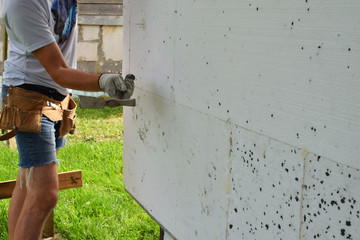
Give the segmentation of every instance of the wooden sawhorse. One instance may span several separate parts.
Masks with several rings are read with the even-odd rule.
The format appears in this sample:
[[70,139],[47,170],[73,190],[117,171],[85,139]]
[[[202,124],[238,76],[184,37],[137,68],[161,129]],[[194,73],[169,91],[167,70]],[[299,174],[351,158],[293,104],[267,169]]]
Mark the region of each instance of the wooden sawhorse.
[[[81,170],[76,170],[78,171],[73,171],[61,173],[58,174],[59,184],[59,190],[63,190],[68,189],[82,187],[82,174]],[[17,180],[14,180],[10,181],[0,182],[0,199],[2,199],[11,198],[13,190],[15,186]],[[43,231],[43,238],[50,238],[54,237],[55,233],[54,226],[54,211],[52,211],[44,224]]]

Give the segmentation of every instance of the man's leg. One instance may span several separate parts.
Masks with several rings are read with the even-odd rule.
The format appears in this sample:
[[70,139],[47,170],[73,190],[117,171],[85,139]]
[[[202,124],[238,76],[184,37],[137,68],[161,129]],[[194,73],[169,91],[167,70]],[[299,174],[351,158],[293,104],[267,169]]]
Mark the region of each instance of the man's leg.
[[12,196],[9,207],[8,214],[8,230],[9,240],[12,240],[14,236],[15,227],[22,209],[23,205],[26,195],[26,188],[22,186],[21,188],[20,185],[20,178],[22,178],[22,183],[23,181],[24,183],[25,179],[24,171],[19,171],[19,173],[16,181],[16,185],[13,191]]
[[[26,184],[25,169],[22,169],[19,173],[16,181],[16,185],[13,191],[12,196],[9,207],[8,214],[8,232],[9,240],[13,240],[14,238],[15,228],[21,212],[25,199],[27,191]],[[56,154],[58,154],[60,149],[56,149]],[[20,182],[20,178],[21,176],[22,180]],[[22,181],[22,187],[20,184]]]
[[[19,166],[22,166],[17,182],[9,208],[9,240],[39,239],[44,221],[48,215],[55,206],[57,202],[58,184],[57,163],[58,161],[56,156],[59,150],[54,151],[65,146],[65,138],[57,139],[60,122],[53,122],[44,116],[42,118],[41,133],[35,133],[19,132],[16,137],[19,155]],[[36,167],[28,167],[30,166],[38,166]],[[20,187],[22,181],[22,189]]]
[[57,165],[55,162],[50,164],[36,167],[34,167],[31,173],[29,183],[30,187],[26,189],[26,195],[21,212],[18,218],[13,234],[13,240],[31,240],[40,238],[43,224],[49,214],[57,204],[58,195],[58,182]]

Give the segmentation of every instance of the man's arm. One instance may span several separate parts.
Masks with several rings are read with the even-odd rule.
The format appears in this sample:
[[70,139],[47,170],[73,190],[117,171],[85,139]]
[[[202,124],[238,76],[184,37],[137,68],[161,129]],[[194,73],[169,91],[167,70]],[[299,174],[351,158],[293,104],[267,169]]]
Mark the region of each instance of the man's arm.
[[67,65],[59,48],[57,44],[54,42],[34,51],[32,53],[40,62],[52,78],[56,83],[63,87],[72,89],[76,90],[91,91],[102,91],[99,87],[98,81],[100,74],[95,74],[89,73],[71,68]]

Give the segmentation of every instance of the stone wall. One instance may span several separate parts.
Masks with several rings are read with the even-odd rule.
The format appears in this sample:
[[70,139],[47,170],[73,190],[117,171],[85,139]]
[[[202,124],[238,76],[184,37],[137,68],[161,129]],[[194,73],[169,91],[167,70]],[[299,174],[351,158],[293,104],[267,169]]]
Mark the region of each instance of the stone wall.
[[123,0],[78,0],[79,16],[78,22],[79,26],[78,51],[78,69],[84,70],[90,72],[102,73],[103,72],[121,72],[122,64],[122,40],[123,36],[122,31],[123,22],[122,17]]
[[84,70],[84,71],[100,73],[105,72],[121,72],[122,62],[122,41],[123,35],[122,30],[122,26],[88,25],[79,25],[78,42],[77,54],[78,58],[78,69]]
[[[78,69],[90,72],[100,73],[107,72],[121,72],[122,64],[122,40],[123,36],[122,17],[122,1],[120,0],[103,1],[99,0],[79,0],[79,17],[78,22],[79,26],[77,55],[78,61]],[[1,23],[0,30],[0,70],[3,71],[3,43],[4,27]],[[0,7],[0,14],[1,12],[1,5]]]

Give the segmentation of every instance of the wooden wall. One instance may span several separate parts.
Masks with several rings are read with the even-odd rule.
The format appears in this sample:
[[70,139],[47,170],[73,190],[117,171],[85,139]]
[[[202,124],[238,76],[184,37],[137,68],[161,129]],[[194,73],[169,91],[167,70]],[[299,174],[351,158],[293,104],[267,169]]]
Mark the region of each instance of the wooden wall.
[[78,0],[79,14],[79,24],[96,25],[122,25],[123,5],[123,0]]

